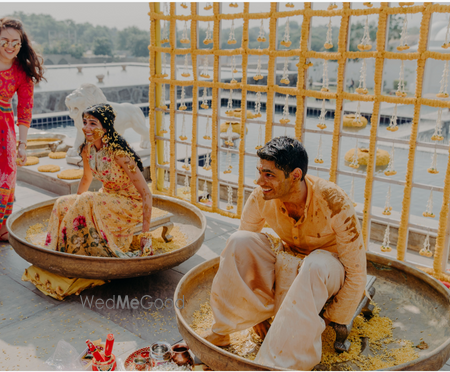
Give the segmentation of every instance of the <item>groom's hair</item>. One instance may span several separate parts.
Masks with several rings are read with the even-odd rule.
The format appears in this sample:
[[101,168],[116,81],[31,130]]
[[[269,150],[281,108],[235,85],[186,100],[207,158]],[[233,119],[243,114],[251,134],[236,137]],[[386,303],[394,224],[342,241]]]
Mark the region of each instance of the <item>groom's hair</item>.
[[288,178],[290,174],[294,169],[299,168],[302,170],[302,181],[307,173],[308,165],[308,155],[303,145],[297,139],[285,136],[277,137],[266,143],[262,148],[257,151],[258,158],[265,160],[274,161],[276,167],[284,172],[286,178]]

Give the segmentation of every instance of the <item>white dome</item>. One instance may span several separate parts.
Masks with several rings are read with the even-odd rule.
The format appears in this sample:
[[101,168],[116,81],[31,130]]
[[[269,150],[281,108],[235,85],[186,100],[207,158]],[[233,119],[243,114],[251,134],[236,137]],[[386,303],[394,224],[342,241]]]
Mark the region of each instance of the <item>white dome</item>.
[[446,35],[447,31],[447,27],[448,23],[445,21],[436,21],[438,22],[433,23],[430,32],[430,40],[435,41],[440,41],[444,42],[445,40]]
[[[431,27],[429,31],[429,39],[428,50],[430,51],[444,53],[449,53],[450,50],[440,48],[445,41],[447,31],[448,21],[446,20],[437,20],[432,22]],[[409,50],[405,51],[406,53],[417,52],[418,46],[419,45],[415,44],[410,46]]]

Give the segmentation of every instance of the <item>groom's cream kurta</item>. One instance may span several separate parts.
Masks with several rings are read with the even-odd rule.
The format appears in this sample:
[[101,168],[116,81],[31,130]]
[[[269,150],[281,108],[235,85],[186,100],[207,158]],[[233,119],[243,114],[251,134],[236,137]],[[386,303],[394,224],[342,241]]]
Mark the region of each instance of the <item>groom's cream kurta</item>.
[[[333,296],[323,315],[331,321],[341,324],[349,324],[363,295],[366,281],[366,258],[360,226],[352,202],[342,190],[333,183],[307,174],[305,178],[307,189],[307,198],[304,215],[297,221],[290,217],[283,203],[277,199],[265,201],[260,187],[254,190],[246,203],[241,220],[240,230],[230,237],[221,255],[220,268],[214,280],[211,292],[211,303],[215,319],[212,329],[219,334],[228,334],[251,327],[272,316],[276,316],[255,361],[266,365],[310,371],[321,359],[321,337],[325,324],[319,313],[328,299]],[[275,254],[270,239],[260,232],[266,222],[281,238],[287,250],[306,256],[303,260],[286,254]]]

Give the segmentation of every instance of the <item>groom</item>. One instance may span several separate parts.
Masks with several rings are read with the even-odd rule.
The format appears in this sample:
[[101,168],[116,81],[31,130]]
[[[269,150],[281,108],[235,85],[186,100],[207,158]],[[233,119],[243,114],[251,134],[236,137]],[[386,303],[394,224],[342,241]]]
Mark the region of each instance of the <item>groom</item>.
[[[307,175],[308,157],[303,145],[295,139],[287,137],[277,137],[256,152],[260,159],[258,185],[245,204],[239,230],[228,239],[226,247],[221,255],[219,270],[213,282],[210,301],[215,321],[205,339],[218,346],[227,346],[230,342],[230,334],[253,327],[264,341],[254,361],[271,367],[301,370],[310,370],[320,362],[322,352],[321,335],[329,321],[341,324],[349,324],[363,295],[366,282],[366,255],[359,222],[351,200],[336,184],[314,176]],[[276,248],[273,238],[260,232],[266,223],[281,237],[282,245]],[[330,298],[323,315],[324,319],[319,315]],[[271,326],[269,321],[275,315]]]

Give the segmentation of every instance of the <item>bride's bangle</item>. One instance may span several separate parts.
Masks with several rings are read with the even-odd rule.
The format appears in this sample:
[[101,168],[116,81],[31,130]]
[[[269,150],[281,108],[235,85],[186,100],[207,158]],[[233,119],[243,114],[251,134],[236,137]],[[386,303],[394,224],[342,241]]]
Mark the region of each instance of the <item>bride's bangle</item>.
[[18,148],[20,145],[24,145],[26,150],[27,146],[27,143],[23,141],[20,141],[19,139],[18,144]]

